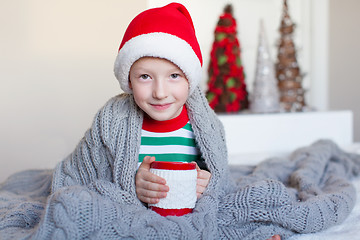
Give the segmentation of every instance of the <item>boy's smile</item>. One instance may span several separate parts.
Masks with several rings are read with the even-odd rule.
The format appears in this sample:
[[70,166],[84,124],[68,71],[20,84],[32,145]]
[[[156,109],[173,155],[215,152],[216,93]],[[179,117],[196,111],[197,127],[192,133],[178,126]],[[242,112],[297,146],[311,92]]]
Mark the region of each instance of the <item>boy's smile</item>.
[[176,65],[169,61],[161,58],[145,57],[136,61],[131,67],[129,76],[130,78],[130,88],[132,89],[135,101],[140,108],[150,117],[155,120],[162,121],[173,119],[180,114],[189,94],[189,84],[184,74]]
[[153,104],[152,106],[157,109],[160,110],[164,110],[171,106],[171,104],[165,104],[161,105],[159,104]]

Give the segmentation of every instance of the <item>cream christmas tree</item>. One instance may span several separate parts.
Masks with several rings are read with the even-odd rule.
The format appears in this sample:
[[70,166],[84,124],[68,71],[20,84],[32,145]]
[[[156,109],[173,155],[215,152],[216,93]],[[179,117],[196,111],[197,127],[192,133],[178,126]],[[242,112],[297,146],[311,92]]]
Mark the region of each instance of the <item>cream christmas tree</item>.
[[257,54],[257,59],[255,77],[253,85],[253,90],[250,96],[250,111],[257,113],[262,113],[277,112],[280,110],[279,99],[279,95],[276,76],[274,66],[270,53],[266,35],[263,21],[261,19],[260,26],[259,41],[258,45]]

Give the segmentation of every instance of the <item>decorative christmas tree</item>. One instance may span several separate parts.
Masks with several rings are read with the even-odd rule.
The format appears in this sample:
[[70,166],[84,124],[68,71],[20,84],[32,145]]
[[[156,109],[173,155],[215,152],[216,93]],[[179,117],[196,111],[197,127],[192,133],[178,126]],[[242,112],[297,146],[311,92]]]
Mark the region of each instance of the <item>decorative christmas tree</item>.
[[301,74],[299,66],[297,62],[296,55],[296,51],[293,39],[293,33],[295,26],[292,21],[289,15],[288,10],[287,0],[284,0],[283,5],[283,11],[282,16],[281,25],[279,30],[281,34],[280,41],[278,49],[278,61],[276,65],[276,73],[278,81],[278,85],[280,93],[280,98],[281,106],[283,110],[289,112],[301,111],[305,108],[304,90],[302,87],[302,83],[303,75]]
[[265,31],[263,21],[260,21],[260,30],[258,47],[257,56],[257,60],[255,76],[252,94],[250,96],[250,108],[252,112],[259,113],[263,113],[276,112],[280,111],[279,99],[279,95],[276,76],[273,62],[272,62],[269,49]]
[[233,16],[231,5],[227,5],[217,24],[215,31],[215,39],[212,48],[210,62],[208,70],[209,77],[208,84],[208,90],[206,94],[210,106],[217,112],[236,112],[248,108],[248,94],[246,88],[244,71],[240,56],[240,45],[236,35],[237,33],[236,21]]

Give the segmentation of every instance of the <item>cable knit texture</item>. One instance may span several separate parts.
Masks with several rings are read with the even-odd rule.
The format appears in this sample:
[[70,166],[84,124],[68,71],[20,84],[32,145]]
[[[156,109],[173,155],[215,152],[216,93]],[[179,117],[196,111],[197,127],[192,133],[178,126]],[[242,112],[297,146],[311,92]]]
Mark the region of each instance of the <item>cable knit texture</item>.
[[163,217],[148,209],[137,199],[135,191],[135,178],[141,134],[142,113],[136,105],[131,95],[123,94],[112,98],[97,114],[92,125],[74,151],[53,170],[39,170],[27,171],[16,174],[0,185],[0,239],[119,239],[123,238],[150,239],[265,239],[279,233],[284,240],[297,233],[308,233],[320,231],[342,222],[349,214],[355,204],[355,190],[350,182],[351,178],[358,175],[360,170],[360,156],[344,152],[331,141],[321,140],[307,147],[299,149],[287,158],[281,159],[269,159],[254,167],[238,166],[228,167],[224,131],[220,122],[209,106],[200,89],[198,87],[187,101],[187,109],[199,149],[212,175],[208,188],[196,204],[193,213],[178,217],[171,216]]

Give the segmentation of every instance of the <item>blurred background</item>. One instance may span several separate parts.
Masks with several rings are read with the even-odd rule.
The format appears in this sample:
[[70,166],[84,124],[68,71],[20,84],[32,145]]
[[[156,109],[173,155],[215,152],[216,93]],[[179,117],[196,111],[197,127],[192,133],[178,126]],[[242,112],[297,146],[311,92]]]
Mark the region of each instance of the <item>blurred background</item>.
[[[113,65],[122,36],[129,22],[140,12],[151,7],[161,6],[171,1],[157,0],[136,0],[132,1],[118,0],[79,0],[75,1],[65,0],[0,0],[0,169],[0,182],[10,174],[20,170],[39,168],[52,168],[72,151],[90,125],[96,112],[111,97],[122,92],[113,74]],[[344,109],[352,110],[354,114],[354,141],[360,141],[360,109],[359,98],[360,84],[358,70],[360,51],[360,32],[358,27],[360,4],[359,0],[288,0],[290,15],[296,24],[295,39],[300,67],[305,74],[303,85],[307,91],[306,98],[308,105],[320,111]],[[207,70],[215,26],[227,3],[232,3],[238,27],[238,37],[241,45],[242,57],[249,93],[252,89],[252,83],[254,76],[260,19],[264,20],[273,60],[276,59],[277,44],[283,0],[188,0],[181,1],[188,9],[193,18],[204,61],[204,72],[202,86],[206,90]]]

